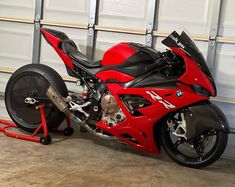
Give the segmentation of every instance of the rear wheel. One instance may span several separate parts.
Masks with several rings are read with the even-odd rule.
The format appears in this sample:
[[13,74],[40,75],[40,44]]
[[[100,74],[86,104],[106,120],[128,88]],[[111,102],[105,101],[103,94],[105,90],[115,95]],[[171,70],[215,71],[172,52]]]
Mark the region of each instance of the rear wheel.
[[[174,116],[170,118],[162,124],[161,131],[161,142],[164,149],[171,158],[181,165],[194,168],[198,168],[205,167],[213,163],[220,158],[224,151],[227,145],[228,135],[221,131],[215,130],[208,130],[204,132],[200,135],[192,140],[186,140],[184,134],[186,133],[182,127],[183,122],[183,113],[179,113]],[[185,125],[190,125],[189,123]]]
[[[40,104],[45,104],[45,116],[49,131],[50,130],[57,128],[61,123],[64,119],[65,115],[62,113],[54,106],[46,95],[46,92],[50,85],[53,85],[59,92],[63,97],[67,97],[68,93],[66,86],[63,80],[58,73],[51,68],[45,65],[39,64],[30,64],[24,66],[20,68],[12,75],[7,84],[5,92],[5,101],[7,110],[10,116],[17,126],[24,130],[28,132],[32,132],[36,130],[37,126],[41,123],[40,111],[35,107]],[[34,100],[28,100],[31,99],[36,99]]]

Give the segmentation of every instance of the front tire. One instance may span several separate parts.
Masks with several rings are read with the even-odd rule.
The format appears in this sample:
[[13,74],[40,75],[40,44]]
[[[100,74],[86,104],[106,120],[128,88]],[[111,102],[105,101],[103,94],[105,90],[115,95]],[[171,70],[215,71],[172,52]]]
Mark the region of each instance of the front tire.
[[[25,131],[30,132],[34,132],[38,126],[41,122],[40,111],[35,107],[40,104],[46,104],[47,107],[44,108],[47,126],[50,131],[57,128],[65,118],[65,114],[61,112],[54,106],[46,95],[46,92],[50,85],[54,86],[63,97],[67,97],[68,93],[67,88],[63,80],[57,72],[51,68],[45,65],[41,64],[30,64],[22,67],[15,71],[9,80],[6,87],[5,94],[5,102],[6,108],[11,119],[15,122],[17,126]],[[32,104],[27,104],[24,99],[28,97],[33,98],[40,98],[43,100],[38,103]]]
[[[175,161],[179,164],[187,167],[196,168],[200,168],[208,166],[218,160],[223,153],[226,147],[228,139],[228,134],[218,130],[208,130],[203,133],[194,139],[189,141],[182,137],[178,137],[172,133],[177,127],[170,128],[166,120],[161,127],[161,143],[164,149],[169,156]],[[176,120],[176,118],[173,119]]]

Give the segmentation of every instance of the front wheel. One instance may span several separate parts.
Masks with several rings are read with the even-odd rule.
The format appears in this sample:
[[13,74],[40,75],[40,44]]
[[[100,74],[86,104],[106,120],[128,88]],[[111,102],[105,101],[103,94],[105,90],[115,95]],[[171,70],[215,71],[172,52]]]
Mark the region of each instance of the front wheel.
[[[228,138],[228,134],[218,130],[208,130],[204,132],[200,135],[192,140],[188,140],[184,137],[185,131],[181,128],[176,128],[180,125],[182,127],[183,121],[183,113],[179,113],[165,121],[162,125],[161,130],[161,142],[164,149],[171,158],[175,161],[181,165],[194,168],[198,168],[205,167],[213,163],[220,158],[224,151],[226,147]],[[184,125],[190,125],[189,123]]]

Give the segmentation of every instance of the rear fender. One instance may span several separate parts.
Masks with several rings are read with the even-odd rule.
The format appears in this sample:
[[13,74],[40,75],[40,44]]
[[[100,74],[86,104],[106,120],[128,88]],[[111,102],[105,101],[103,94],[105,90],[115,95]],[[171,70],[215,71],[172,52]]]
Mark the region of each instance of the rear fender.
[[203,103],[201,104],[188,107],[185,111],[186,129],[186,136],[188,140],[193,139],[203,133],[204,131],[213,129],[222,131],[225,133],[229,133],[230,131],[229,125],[227,120],[225,116],[221,110],[215,105],[211,103],[207,102],[209,103]]

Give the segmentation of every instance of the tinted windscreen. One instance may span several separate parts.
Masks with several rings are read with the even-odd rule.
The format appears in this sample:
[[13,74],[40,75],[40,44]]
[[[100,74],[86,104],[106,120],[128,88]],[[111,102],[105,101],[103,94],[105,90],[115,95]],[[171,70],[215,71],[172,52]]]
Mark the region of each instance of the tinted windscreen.
[[162,41],[163,44],[170,48],[174,47],[179,48],[188,54],[190,57],[196,61],[198,65],[202,70],[205,73],[209,76],[211,77],[211,74],[203,56],[201,52],[200,52],[195,44],[191,38],[183,31],[180,36],[176,31],[174,31],[167,37]]

